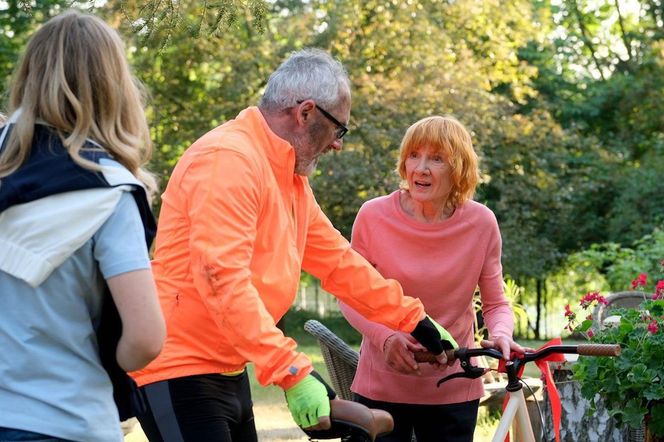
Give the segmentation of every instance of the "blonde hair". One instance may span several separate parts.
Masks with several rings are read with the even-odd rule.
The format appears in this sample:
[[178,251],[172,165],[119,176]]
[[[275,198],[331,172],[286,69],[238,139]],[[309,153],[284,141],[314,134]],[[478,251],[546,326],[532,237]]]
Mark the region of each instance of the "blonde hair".
[[156,190],[156,179],[142,167],[151,157],[152,145],[144,109],[142,90],[139,83],[132,75],[125,55],[123,43],[117,32],[99,18],[72,10],[52,18],[31,37],[15,75],[10,94],[9,109],[11,114],[20,108],[21,113],[10,134],[0,159],[0,178],[11,174],[25,162],[31,152],[35,122],[43,123],[55,129],[72,159],[83,167],[95,170],[100,167],[81,157],[80,152],[88,138],[98,143],[121,164],[146,185],[149,195]]
[[471,137],[465,127],[456,118],[445,116],[431,116],[418,121],[408,128],[401,143],[396,171],[402,179],[401,188],[408,190],[405,162],[412,151],[422,147],[428,147],[441,153],[452,169],[450,173],[452,185],[447,205],[455,208],[472,198],[479,180],[478,159],[473,147]]

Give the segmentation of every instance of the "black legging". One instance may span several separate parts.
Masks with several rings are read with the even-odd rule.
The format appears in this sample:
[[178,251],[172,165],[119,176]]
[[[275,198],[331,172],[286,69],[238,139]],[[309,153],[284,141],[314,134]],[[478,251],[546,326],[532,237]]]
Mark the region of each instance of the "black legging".
[[428,405],[393,403],[389,402],[377,401],[355,394],[355,400],[371,408],[376,408],[386,410],[393,416],[395,425],[393,431],[388,435],[377,438],[375,442],[410,442],[414,430],[417,442],[472,442],[478,412],[479,400],[460,403],[441,405]]
[[144,386],[139,389],[139,398],[146,406],[147,411],[137,416],[142,428],[150,442],[258,442],[252,407],[252,402],[248,377],[246,371],[236,376],[226,376],[214,374],[190,376],[158,382]]

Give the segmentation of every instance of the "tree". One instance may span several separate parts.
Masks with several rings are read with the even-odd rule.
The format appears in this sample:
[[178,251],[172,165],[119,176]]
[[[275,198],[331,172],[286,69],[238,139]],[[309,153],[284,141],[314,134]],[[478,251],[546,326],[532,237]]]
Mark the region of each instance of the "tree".
[[69,0],[44,0],[33,2],[22,0],[8,0],[0,3],[0,95],[6,95],[7,86],[21,52],[27,42],[28,38],[38,25],[75,4],[85,8],[85,3],[80,3]]
[[[351,128],[342,152],[324,157],[311,181],[321,206],[344,235],[348,236],[357,210],[365,200],[395,190],[399,183],[394,170],[399,143],[408,125],[432,113],[453,115],[469,128],[481,160],[482,181],[476,198],[495,210],[504,239],[504,271],[533,290],[524,295],[540,308],[546,303],[546,278],[559,268],[568,254],[608,240],[631,241],[662,220],[661,171],[664,78],[661,0],[640,1],[641,13],[635,15],[618,0],[567,0],[560,2],[520,0],[425,0],[404,2],[371,0],[292,0],[232,2],[195,2],[110,0],[94,10],[118,28],[128,42],[128,53],[136,73],[150,92],[148,112],[156,149],[152,165],[165,183],[175,162],[189,145],[208,130],[258,102],[268,76],[291,51],[311,46],[322,47],[340,59],[349,71],[353,93]],[[52,0],[38,3],[30,14],[16,10],[28,2],[6,2],[13,16],[0,15],[1,32],[12,38],[0,39],[0,68],[5,78],[32,28],[71,3]]]
[[539,75],[534,84],[541,95],[535,105],[542,105],[542,98],[565,129],[588,141],[595,140],[597,154],[592,167],[595,172],[591,182],[580,181],[581,186],[574,190],[576,204],[583,219],[579,238],[575,242],[577,251],[595,242],[615,241],[626,245],[650,232],[653,226],[664,218],[664,210],[658,197],[662,191],[656,176],[661,173],[662,135],[664,131],[664,106],[662,99],[664,95],[664,51],[662,13],[662,1],[646,1],[632,2],[637,8],[627,9],[627,2],[616,0],[593,2],[582,0],[567,0],[552,8],[554,19],[559,26],[558,33],[562,37],[554,39],[540,53],[530,46],[520,54],[523,58],[537,67]]
[[121,0],[112,3],[112,9],[120,13],[122,18],[131,30],[132,34],[138,35],[141,42],[153,46],[165,46],[170,45],[174,38],[179,39],[185,34],[194,39],[202,39],[222,37],[232,31],[235,26],[243,23],[249,16],[253,22],[254,27],[261,33],[266,18],[267,4],[265,0],[246,0],[242,2],[231,0],[224,0],[216,2],[183,2],[172,0],[149,0],[145,1],[127,0]]

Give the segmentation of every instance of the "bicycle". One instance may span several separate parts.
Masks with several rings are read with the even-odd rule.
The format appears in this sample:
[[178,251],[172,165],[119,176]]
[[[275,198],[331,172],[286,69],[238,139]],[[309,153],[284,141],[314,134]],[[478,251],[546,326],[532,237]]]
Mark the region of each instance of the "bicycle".
[[[577,345],[555,345],[547,346],[532,352],[527,352],[521,355],[514,353],[508,361],[504,361],[501,352],[492,348],[459,348],[455,350],[447,350],[448,358],[459,360],[463,371],[446,376],[438,381],[437,386],[451,379],[460,377],[474,379],[483,375],[491,369],[472,365],[471,357],[487,356],[503,361],[508,380],[505,388],[509,398],[506,403],[492,442],[503,442],[509,433],[511,426],[513,430],[514,440],[521,442],[535,442],[535,438],[528,412],[525,397],[522,389],[524,384],[519,377],[522,370],[526,363],[541,360],[555,354],[574,354],[592,356],[619,356],[621,350],[619,345],[607,344],[581,344]],[[417,362],[435,362],[435,358],[431,353],[422,352],[414,354]]]

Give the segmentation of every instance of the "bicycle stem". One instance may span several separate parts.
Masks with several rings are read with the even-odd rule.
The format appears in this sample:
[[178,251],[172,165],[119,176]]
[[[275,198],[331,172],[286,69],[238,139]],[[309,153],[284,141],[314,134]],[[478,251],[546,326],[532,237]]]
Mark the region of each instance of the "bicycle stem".
[[505,370],[508,378],[508,382],[505,388],[507,391],[512,392],[520,390],[523,388],[518,376],[519,369],[521,365],[518,359],[514,361],[507,361],[505,364]]

